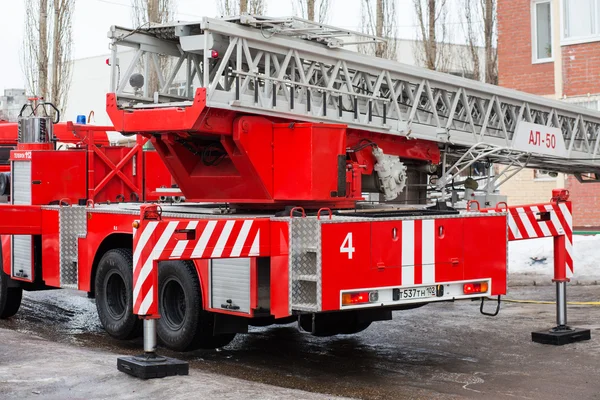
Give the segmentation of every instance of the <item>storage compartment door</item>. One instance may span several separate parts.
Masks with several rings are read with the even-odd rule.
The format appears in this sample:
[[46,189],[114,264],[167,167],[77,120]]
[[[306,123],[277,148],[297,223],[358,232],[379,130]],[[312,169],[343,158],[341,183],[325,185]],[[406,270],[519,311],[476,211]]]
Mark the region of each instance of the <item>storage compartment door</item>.
[[[33,237],[30,235],[13,235],[11,245],[12,268],[11,277],[23,280],[32,281],[33,277]],[[17,205],[32,205],[32,189],[31,166],[31,161],[14,161],[12,164],[12,204]]]
[[245,313],[249,314],[250,310],[251,258],[231,258],[229,259],[215,259],[211,260],[210,274],[211,286],[211,308]]

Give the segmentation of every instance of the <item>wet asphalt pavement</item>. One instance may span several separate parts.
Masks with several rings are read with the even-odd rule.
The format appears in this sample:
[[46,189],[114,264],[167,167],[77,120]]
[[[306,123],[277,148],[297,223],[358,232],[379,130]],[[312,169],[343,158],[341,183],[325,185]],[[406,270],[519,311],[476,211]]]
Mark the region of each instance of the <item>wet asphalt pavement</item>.
[[[491,399],[560,399],[564,398],[600,399],[600,307],[569,306],[569,324],[592,329],[592,340],[562,347],[545,346],[531,342],[530,331],[553,326],[556,308],[552,305],[504,303],[499,317],[491,318],[479,315],[479,302],[430,304],[415,310],[394,312],[394,321],[378,322],[360,334],[325,338],[317,338],[298,331],[294,325],[254,328],[246,335],[239,335],[233,343],[221,350],[175,353],[160,349],[161,354],[188,360],[193,371],[214,373],[243,380],[334,396],[371,399],[473,399],[485,397]],[[77,292],[53,291],[27,294],[18,315],[9,320],[0,321],[0,328],[33,334],[50,342],[57,342],[72,348],[83,347],[117,355],[138,353],[142,347],[141,339],[124,342],[113,340],[104,333],[97,318],[94,301]],[[549,286],[511,288],[508,298],[521,299],[554,300],[554,288]],[[600,286],[571,286],[568,300],[577,301],[600,301]]]

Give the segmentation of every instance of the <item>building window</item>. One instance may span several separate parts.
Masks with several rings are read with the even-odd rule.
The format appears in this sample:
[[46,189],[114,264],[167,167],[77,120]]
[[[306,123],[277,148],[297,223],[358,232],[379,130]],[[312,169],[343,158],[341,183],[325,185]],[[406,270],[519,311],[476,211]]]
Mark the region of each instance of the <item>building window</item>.
[[534,180],[537,181],[552,181],[556,179],[557,175],[555,172],[551,172],[543,170],[535,169],[534,170]]
[[563,0],[563,39],[566,41],[573,41],[600,40],[600,0]]
[[532,4],[532,27],[533,29],[532,36],[533,62],[535,63],[552,61],[552,12],[551,1],[540,1],[534,0]]
[[588,100],[584,101],[573,101],[572,104],[592,110],[596,111],[600,111],[600,101],[598,100]]

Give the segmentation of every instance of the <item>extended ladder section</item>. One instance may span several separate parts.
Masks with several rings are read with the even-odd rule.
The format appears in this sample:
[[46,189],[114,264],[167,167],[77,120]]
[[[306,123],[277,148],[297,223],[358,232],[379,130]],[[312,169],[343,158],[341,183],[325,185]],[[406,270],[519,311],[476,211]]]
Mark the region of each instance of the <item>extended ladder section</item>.
[[[212,108],[225,109],[302,121],[340,123],[354,129],[435,141],[444,146],[447,155],[465,160],[485,157],[486,161],[525,166],[566,173],[600,173],[600,114],[574,105],[375,57],[358,51],[374,53],[381,39],[296,18],[274,19],[262,17],[244,16],[227,20],[204,18],[201,22],[154,26],[135,30],[113,27],[109,33],[112,43],[112,67],[111,91],[116,93],[120,106],[126,108],[185,106],[190,104],[197,87],[207,88],[207,105]],[[130,77],[139,72],[155,85],[141,85]],[[122,48],[130,49],[125,53],[117,53]]]

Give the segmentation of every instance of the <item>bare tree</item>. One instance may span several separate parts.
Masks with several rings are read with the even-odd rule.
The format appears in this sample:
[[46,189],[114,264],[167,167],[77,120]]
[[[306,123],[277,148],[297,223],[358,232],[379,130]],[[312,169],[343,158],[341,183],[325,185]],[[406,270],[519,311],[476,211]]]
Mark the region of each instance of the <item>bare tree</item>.
[[479,51],[479,39],[478,30],[474,25],[475,14],[472,9],[473,3],[477,3],[477,0],[463,0],[464,7],[466,8],[464,14],[465,21],[462,25],[465,32],[465,37],[467,44],[466,49],[466,53],[461,59],[463,70],[466,74],[470,74],[473,79],[477,80],[481,80],[481,63]]
[[[467,42],[467,52],[466,57],[463,57],[463,68],[466,73],[471,75],[475,80],[481,80],[483,71],[483,77],[486,83],[497,84],[498,80],[497,61],[497,51],[496,44],[497,36],[496,31],[497,27],[496,10],[497,0],[463,0],[464,12],[464,23],[462,24]],[[482,48],[484,51],[483,58],[481,52]]]
[[[26,78],[27,90],[32,94],[53,102],[59,110],[66,105],[71,81],[72,18],[76,0],[26,0],[25,34],[23,48],[23,67]],[[49,30],[53,31],[51,36]]]
[[[134,24],[139,27],[155,24],[163,24],[169,22],[175,14],[175,4],[176,0],[131,0],[134,12],[133,15]],[[159,91],[159,80],[157,71],[151,68],[147,83],[148,93],[152,94]],[[160,72],[164,75],[170,66],[168,57],[164,56],[159,56],[159,66]]]
[[239,4],[237,0],[219,0],[218,2],[218,6],[220,15],[225,16],[231,16],[236,14],[236,12],[239,8]]
[[497,4],[496,0],[484,0],[485,8],[483,13],[484,17],[484,43],[486,60],[485,61],[485,80],[487,83],[498,84],[497,46],[497,10],[496,6]]
[[133,15],[135,26],[140,26],[148,24],[162,24],[170,21],[175,14],[175,6],[176,0],[131,0],[134,11]]
[[231,16],[245,14],[262,15],[266,15],[266,0],[218,0],[218,5],[219,11],[222,16]]
[[448,12],[447,0],[413,0],[417,19],[418,31],[418,42],[415,53],[417,60],[423,64],[426,68],[434,70],[447,71],[451,60],[451,56],[449,45],[449,31],[446,24]]
[[325,23],[328,19],[331,8],[331,4],[330,0],[292,0],[292,6],[295,14],[302,18],[306,19],[320,23]]
[[[265,15],[267,9],[266,4],[266,0],[246,0],[248,4],[247,9],[247,11],[248,9],[250,14],[257,15]],[[241,9],[239,13],[243,13]]]
[[[38,95],[42,98],[47,98],[48,83],[47,85],[48,77],[48,65],[49,61],[48,48],[48,36],[47,32],[48,18],[48,0],[40,0],[39,5],[39,28],[38,47],[39,51],[38,58],[38,73],[39,91]],[[32,38],[32,43],[36,40]]]
[[75,0],[53,0],[53,7],[54,15],[53,24],[52,47],[52,75],[50,97],[57,107],[61,105],[66,105],[68,93],[71,81],[71,71],[72,63],[71,56],[72,34],[71,28],[72,22],[72,17],[74,10]]
[[359,50],[364,53],[373,54],[378,57],[390,59],[396,59],[397,53],[397,23],[396,0],[362,0],[361,5],[362,29],[364,33],[380,37],[385,38],[387,42],[378,42],[373,50],[373,45],[367,45],[359,46]]

